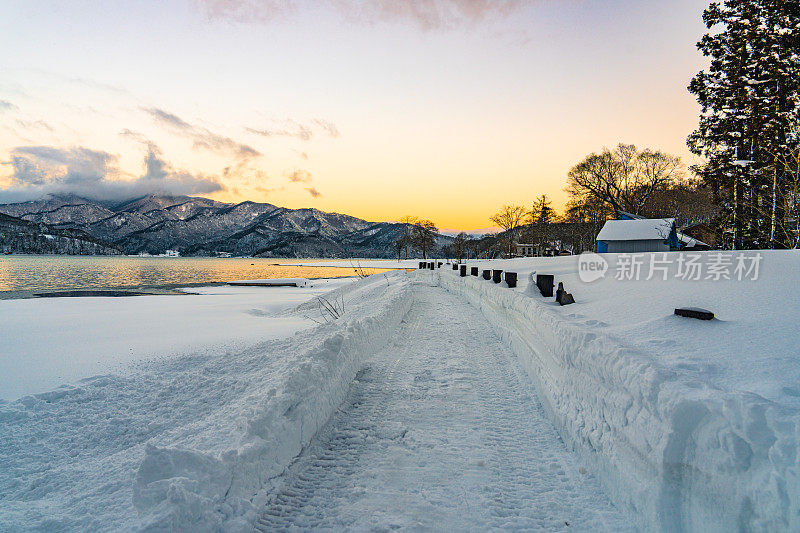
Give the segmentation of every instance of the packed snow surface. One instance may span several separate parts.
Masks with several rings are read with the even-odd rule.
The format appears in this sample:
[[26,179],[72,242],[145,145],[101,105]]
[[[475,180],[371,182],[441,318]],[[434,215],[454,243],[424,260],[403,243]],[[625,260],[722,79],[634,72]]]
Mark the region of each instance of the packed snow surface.
[[[642,528],[669,531],[800,530],[800,348],[800,254],[796,251],[762,252],[758,276],[735,276],[738,257],[753,258],[759,252],[654,253],[650,254],[602,254],[608,265],[605,277],[591,283],[582,282],[576,257],[469,262],[475,266],[519,272],[521,284],[514,289],[470,276],[462,278],[447,268],[417,273],[464,297],[481,309],[527,370],[544,405],[565,441],[589,462],[617,506],[630,512]],[[575,298],[576,304],[562,307],[537,292],[532,274],[553,274]],[[715,312],[715,320],[701,321],[673,315],[675,307],[697,306]],[[704,267],[699,280],[681,278],[689,260],[697,256]],[[641,264],[640,280],[626,278],[633,259]]]
[[341,408],[277,482],[256,525],[259,530],[355,530],[386,531],[392,529],[469,531],[504,530],[585,531],[632,531],[631,520],[617,511],[603,493],[596,479],[569,453],[540,405],[518,361],[475,308],[464,305],[464,300],[437,287],[421,287],[414,290],[415,302],[386,348],[369,357],[357,376]]
[[211,352],[238,349],[267,340],[288,336],[316,324],[304,316],[281,313],[312,297],[350,283],[352,279],[315,280],[311,288],[277,287],[201,287],[186,290],[195,294],[183,296],[168,295],[160,296],[57,298],[0,300],[0,340],[0,399],[11,400],[29,394],[43,393],[87,377],[113,372],[117,374],[137,372],[134,363],[150,359],[176,356],[201,351]]

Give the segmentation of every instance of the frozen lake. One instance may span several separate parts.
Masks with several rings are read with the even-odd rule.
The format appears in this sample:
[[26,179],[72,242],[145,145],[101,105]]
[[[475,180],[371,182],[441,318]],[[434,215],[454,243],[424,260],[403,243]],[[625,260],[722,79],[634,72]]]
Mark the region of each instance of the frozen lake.
[[[29,291],[104,288],[160,287],[231,281],[241,279],[285,278],[311,278],[353,276],[359,263],[346,260],[326,260],[319,263],[326,266],[294,266],[286,263],[298,263],[297,259],[251,258],[149,257],[108,256],[0,255],[0,299],[5,291]],[[379,268],[365,268],[365,273],[371,274],[386,271]],[[305,265],[315,265],[316,260],[303,259]]]

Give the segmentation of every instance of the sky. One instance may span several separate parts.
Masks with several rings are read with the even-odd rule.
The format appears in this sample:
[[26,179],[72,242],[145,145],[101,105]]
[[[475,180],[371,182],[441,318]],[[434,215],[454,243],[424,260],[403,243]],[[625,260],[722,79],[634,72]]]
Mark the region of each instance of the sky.
[[0,145],[0,202],[22,201],[65,192],[111,201],[154,193],[191,194],[229,202],[252,200],[293,208],[312,207],[375,221],[396,220],[407,214],[430,219],[443,229],[480,231],[490,226],[489,217],[504,204],[530,205],[538,195],[547,194],[559,210],[567,199],[563,190],[568,169],[589,154],[623,142],[679,154],[688,165],[699,161],[686,149],[686,137],[696,126],[700,109],[685,87],[706,62],[694,46],[704,31],[701,15],[707,0],[251,0],[76,1],[4,0],[0,5]]

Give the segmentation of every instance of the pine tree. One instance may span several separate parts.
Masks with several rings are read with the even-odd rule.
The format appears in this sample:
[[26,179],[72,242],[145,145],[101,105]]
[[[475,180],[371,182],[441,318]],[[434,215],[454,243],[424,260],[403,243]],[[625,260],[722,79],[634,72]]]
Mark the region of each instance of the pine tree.
[[699,171],[722,208],[719,225],[726,243],[736,249],[751,248],[784,247],[787,243],[775,230],[776,222],[786,216],[786,206],[780,193],[785,184],[785,174],[778,160],[798,142],[790,133],[797,128],[800,105],[800,0],[727,0],[712,3],[704,13],[704,21],[709,30],[722,29],[717,33],[707,33],[697,46],[711,61],[708,70],[700,72],[691,82],[688,90],[696,95],[702,108],[699,127],[687,140],[693,153],[706,157],[707,162]]

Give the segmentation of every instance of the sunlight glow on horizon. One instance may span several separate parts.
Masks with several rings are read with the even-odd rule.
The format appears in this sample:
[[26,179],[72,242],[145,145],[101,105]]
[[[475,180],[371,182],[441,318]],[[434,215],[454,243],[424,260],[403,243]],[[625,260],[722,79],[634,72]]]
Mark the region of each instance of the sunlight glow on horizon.
[[146,175],[145,159],[153,148],[170,179],[217,180],[224,190],[199,194],[222,201],[261,201],[291,208],[312,207],[375,221],[397,220],[407,214],[433,220],[439,227],[472,230],[490,227],[489,218],[504,203],[531,205],[536,196],[547,194],[559,211],[567,200],[563,189],[568,169],[586,155],[623,142],[679,154],[687,165],[697,162],[685,146],[686,136],[695,128],[699,109],[685,87],[705,61],[694,47],[703,30],[701,16],[706,0],[679,0],[668,5],[656,1],[616,0],[599,5],[583,0],[544,0],[524,3],[524,8],[463,26],[425,29],[412,20],[350,21],[329,9],[301,8],[274,19],[244,23],[226,18],[210,18],[195,0],[154,5],[125,2],[95,6],[37,1],[0,5],[0,46],[13,52],[0,61],[0,198],[12,185],[14,150],[20,147],[84,148],[110,154],[113,179],[132,181]]

